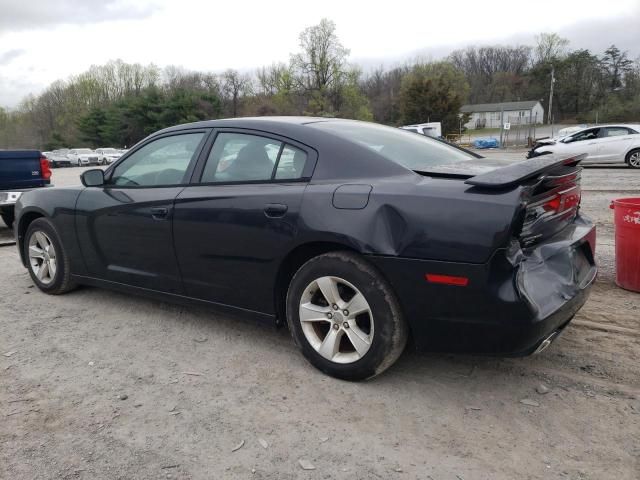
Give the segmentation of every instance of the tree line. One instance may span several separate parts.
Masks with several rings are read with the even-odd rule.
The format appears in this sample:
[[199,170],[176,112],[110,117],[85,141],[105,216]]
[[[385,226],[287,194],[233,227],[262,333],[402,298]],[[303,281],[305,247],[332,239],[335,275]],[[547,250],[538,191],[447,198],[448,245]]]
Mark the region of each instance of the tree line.
[[546,112],[552,72],[555,78],[553,108],[554,122],[640,121],[640,63],[613,45],[599,55],[583,49],[571,50],[568,41],[555,34],[540,34],[534,45],[470,47],[452,52],[447,58],[437,61],[417,61],[392,68],[380,67],[364,74],[358,66],[348,62],[349,51],[337,37],[335,23],[325,19],[300,33],[298,51],[292,54],[289,62],[264,66],[249,74],[230,69],[219,74],[191,71],[170,65],[162,69],[155,65],[128,64],[118,59],[92,68],[82,74],[54,82],[40,95],[26,97],[16,109],[0,109],[0,148],[39,148],[48,150],[65,146],[130,146],[156,130],[176,124],[223,117],[278,115],[313,115],[360,119],[395,125],[441,120],[444,132],[457,132],[460,124],[459,108],[465,103],[484,103],[523,100],[541,100]]

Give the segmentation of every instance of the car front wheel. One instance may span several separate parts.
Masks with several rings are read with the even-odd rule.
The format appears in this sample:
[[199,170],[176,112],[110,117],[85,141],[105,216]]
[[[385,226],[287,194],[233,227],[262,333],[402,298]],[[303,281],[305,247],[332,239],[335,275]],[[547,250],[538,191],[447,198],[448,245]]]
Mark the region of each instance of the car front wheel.
[[291,281],[287,297],[287,319],[292,336],[305,357],[316,367],[329,375],[346,380],[365,380],[381,373],[394,363],[401,354],[407,342],[408,330],[396,298],[391,288],[375,269],[360,257],[350,252],[331,252],[311,259],[298,270]]
[[57,233],[50,221],[44,218],[40,218],[33,221],[29,226],[25,235],[24,252],[31,278],[40,290],[49,294],[61,294],[71,290],[75,286],[71,279],[69,260]]

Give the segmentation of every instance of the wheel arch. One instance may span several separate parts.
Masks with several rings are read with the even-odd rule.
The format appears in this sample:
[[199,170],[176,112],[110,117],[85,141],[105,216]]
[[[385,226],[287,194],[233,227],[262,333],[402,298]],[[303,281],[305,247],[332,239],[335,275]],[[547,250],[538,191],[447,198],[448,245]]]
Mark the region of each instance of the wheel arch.
[[24,266],[27,267],[26,260],[24,253],[24,241],[25,235],[30,224],[35,220],[39,218],[46,218],[45,212],[35,209],[25,212],[21,213],[17,227],[17,238],[16,238],[21,260]]
[[632,154],[636,152],[640,152],[640,147],[636,147],[638,146],[631,148],[625,155],[624,160],[625,158],[625,163],[630,166],[630,158]]
[[[286,255],[281,263],[276,275],[274,293],[274,304],[276,320],[276,325],[281,326],[286,324],[286,297],[290,283],[294,275],[303,264],[315,257],[327,253],[337,251],[344,251],[353,253],[360,256],[366,261],[366,256],[350,245],[333,241],[315,241],[302,244],[295,247]],[[385,274],[371,262],[367,262],[389,285],[395,295],[395,289],[393,285]],[[411,325],[408,324],[409,331],[411,336]],[[399,303],[399,309],[403,310],[402,305]]]
[[317,256],[334,251],[348,251],[358,254],[359,252],[351,246],[337,242],[331,241],[315,241],[299,245],[289,251],[280,264],[276,277],[274,292],[274,304],[276,316],[276,324],[281,325],[286,324],[286,296],[290,282],[297,270],[305,263],[309,260]]

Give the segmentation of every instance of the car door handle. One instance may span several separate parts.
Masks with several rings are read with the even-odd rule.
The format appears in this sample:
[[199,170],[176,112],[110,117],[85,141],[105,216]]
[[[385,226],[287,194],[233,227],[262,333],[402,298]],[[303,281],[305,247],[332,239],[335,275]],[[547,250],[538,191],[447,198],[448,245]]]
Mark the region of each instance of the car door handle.
[[157,220],[165,220],[168,215],[168,209],[164,207],[155,207],[151,208],[151,217]]
[[288,206],[284,204],[273,203],[265,205],[264,211],[266,216],[272,218],[276,218],[283,217],[286,213],[288,209]]

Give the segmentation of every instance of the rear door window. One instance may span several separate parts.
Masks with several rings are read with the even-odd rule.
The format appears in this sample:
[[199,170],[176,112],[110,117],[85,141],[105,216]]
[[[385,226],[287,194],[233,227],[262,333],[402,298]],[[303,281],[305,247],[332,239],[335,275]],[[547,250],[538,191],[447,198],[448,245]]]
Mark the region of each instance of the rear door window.
[[275,179],[280,180],[297,179],[301,178],[307,158],[307,154],[303,150],[274,139],[257,135],[227,132],[223,132],[218,134],[207,160],[201,179],[201,183],[226,183],[271,181]]
[[624,127],[608,127],[604,129],[604,136],[607,137],[613,137],[618,136],[629,135],[631,132],[628,128]]
[[286,144],[282,150],[276,171],[275,178],[279,180],[292,179],[297,179],[301,178],[307,161],[307,153],[300,149]]

